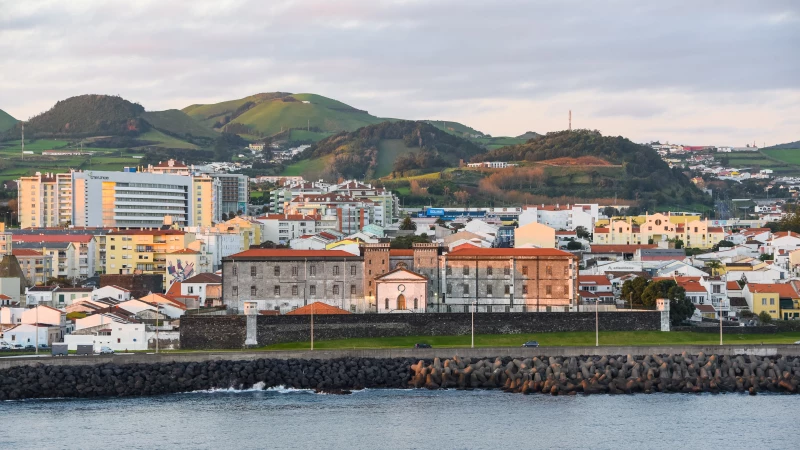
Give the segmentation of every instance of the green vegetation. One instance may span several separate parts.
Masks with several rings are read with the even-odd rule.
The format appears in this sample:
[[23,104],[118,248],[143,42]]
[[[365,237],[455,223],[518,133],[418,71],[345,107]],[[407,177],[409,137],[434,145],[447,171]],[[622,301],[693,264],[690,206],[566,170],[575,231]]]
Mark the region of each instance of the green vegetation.
[[14,127],[18,121],[10,115],[4,111],[0,109],[0,134]]
[[517,136],[518,139],[522,139],[526,141],[535,138],[542,136],[541,134],[531,131],[527,131],[527,132],[522,134],[522,135]]
[[309,131],[301,129],[291,129],[289,135],[289,142],[316,142],[328,137],[333,133],[325,132],[321,132]]
[[306,159],[287,165],[281,175],[288,176],[304,176],[305,178],[315,180],[321,177],[327,170],[331,157],[319,157],[321,158]]
[[142,134],[137,137],[141,140],[154,142],[151,146],[155,146],[168,148],[191,149],[195,149],[199,148],[195,145],[168,135],[156,129],[152,129],[147,132]]
[[195,137],[213,139],[217,138],[219,134],[209,127],[203,125],[180,110],[172,109],[170,110],[146,112],[142,113],[142,117],[151,125],[155,128],[167,134],[181,138],[188,138]]
[[[797,143],[797,147],[793,148],[771,148],[760,151],[771,158],[793,165],[800,165],[800,143]],[[770,161],[770,165],[775,162]]]
[[407,147],[402,139],[385,139],[378,142],[378,158],[374,176],[377,178],[386,176],[392,173],[395,162],[398,158],[404,157],[410,154],[415,154],[421,150],[417,147]]
[[481,137],[485,136],[483,133],[471,127],[457,122],[437,120],[421,120],[442,130],[460,137],[471,138],[476,135]]
[[[670,332],[648,331],[626,332],[604,332],[600,331],[600,346],[638,346],[661,345],[714,345],[719,343],[719,335],[714,333],[692,332]],[[470,347],[471,335],[463,336],[423,336],[347,339],[314,342],[315,349],[383,348],[411,348],[417,343],[427,343],[436,348],[443,347]],[[543,346],[563,347],[568,346],[595,346],[595,332],[558,332],[550,333],[496,335],[475,334],[475,347],[519,347],[523,343],[530,340],[536,340]],[[789,332],[770,334],[736,334],[724,335],[724,342],[728,344],[790,344],[800,339],[800,332]],[[262,349],[269,350],[289,350],[308,349],[311,345],[307,342],[296,342],[271,345]]]
[[763,150],[767,150],[768,151],[774,149],[800,149],[800,140],[792,142],[791,142],[764,148]]

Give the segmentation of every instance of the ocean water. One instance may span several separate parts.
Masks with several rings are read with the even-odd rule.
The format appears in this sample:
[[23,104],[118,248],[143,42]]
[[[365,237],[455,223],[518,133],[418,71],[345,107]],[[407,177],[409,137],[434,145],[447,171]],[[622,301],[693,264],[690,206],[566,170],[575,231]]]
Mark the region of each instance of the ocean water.
[[673,449],[678,448],[779,449],[800,448],[796,430],[800,396],[723,394],[666,394],[614,396],[603,395],[560,397],[512,394],[495,391],[364,390],[348,395],[324,395],[302,390],[257,387],[247,391],[217,390],[144,398],[81,400],[36,400],[0,402],[0,448],[11,449],[421,449],[575,448],[588,449]]

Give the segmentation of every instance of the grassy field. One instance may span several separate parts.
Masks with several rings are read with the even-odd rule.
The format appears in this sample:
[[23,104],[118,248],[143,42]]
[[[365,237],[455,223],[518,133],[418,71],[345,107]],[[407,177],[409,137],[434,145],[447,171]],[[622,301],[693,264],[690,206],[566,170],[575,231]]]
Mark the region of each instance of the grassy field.
[[322,158],[303,160],[287,166],[282,174],[285,176],[303,176],[307,179],[317,179],[328,168],[329,157],[322,157]]
[[768,149],[766,150],[762,150],[763,153],[771,158],[773,158],[785,162],[789,164],[800,165],[800,149]]
[[173,110],[146,112],[142,115],[152,126],[161,130],[165,130],[173,134],[181,136],[189,135],[214,139],[218,137],[219,133],[215,131],[209,126],[207,126],[189,116],[185,113],[179,110],[171,109]]
[[[715,345],[719,343],[719,335],[714,333],[641,331],[643,332],[600,332],[600,344],[606,346],[689,345],[695,344],[704,345]],[[380,348],[411,348],[416,343],[427,343],[435,347],[469,347],[471,336],[423,336],[349,339],[325,341],[315,341],[315,349]],[[517,347],[529,340],[536,340],[543,346],[595,346],[595,332],[561,332],[555,333],[521,334],[515,335],[475,335],[475,347]],[[724,344],[791,344],[800,339],[800,331],[791,333],[740,335],[724,335]],[[263,348],[269,350],[290,350],[310,348],[310,342],[296,342],[294,343],[276,344]]]
[[391,174],[396,159],[402,156],[419,152],[419,148],[415,147],[407,147],[401,139],[384,139],[379,142],[378,147],[378,161],[375,174],[375,178],[379,178]]
[[306,141],[311,141],[316,142],[332,135],[332,133],[327,133],[294,129],[290,131],[289,142]]
[[0,133],[10,129],[17,123],[17,120],[3,110],[0,110]]
[[[44,150],[50,150],[63,148],[70,144],[68,141],[47,139],[30,140],[26,139],[25,146],[25,151],[32,151],[36,153],[40,153]],[[21,152],[21,143],[20,139],[15,141],[10,141],[0,142],[0,156],[10,155],[19,156]]]
[[181,140],[168,135],[152,128],[150,131],[139,136],[138,139],[148,141],[153,141],[158,142],[160,146],[167,148],[188,149],[198,149],[196,145]]
[[436,127],[442,130],[461,137],[472,135],[483,135],[483,133],[471,127],[457,122],[437,120],[423,120],[423,121]]

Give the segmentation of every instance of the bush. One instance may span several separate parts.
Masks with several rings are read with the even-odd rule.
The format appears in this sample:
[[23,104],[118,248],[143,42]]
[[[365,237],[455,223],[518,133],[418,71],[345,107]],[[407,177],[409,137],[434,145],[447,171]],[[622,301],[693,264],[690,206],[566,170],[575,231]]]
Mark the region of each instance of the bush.
[[762,312],[758,314],[759,321],[763,324],[768,324],[772,322],[772,318],[769,313],[765,312],[767,311],[762,311]]
[[583,247],[581,243],[577,241],[570,241],[566,246],[568,250],[581,250]]

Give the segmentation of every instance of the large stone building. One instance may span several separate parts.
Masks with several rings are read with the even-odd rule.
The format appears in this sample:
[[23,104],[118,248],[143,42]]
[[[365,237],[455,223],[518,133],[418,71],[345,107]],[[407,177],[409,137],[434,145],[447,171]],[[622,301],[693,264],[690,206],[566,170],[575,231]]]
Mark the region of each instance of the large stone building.
[[[410,250],[389,249],[389,244],[365,244],[360,255],[334,250],[280,250],[254,249],[223,258],[223,301],[234,310],[276,310],[284,313],[316,301],[327,303],[355,313],[383,312],[467,312],[474,303],[480,312],[568,310],[578,307],[577,277],[578,269],[575,256],[570,253],[553,249],[523,248],[516,249],[478,248],[465,248],[442,254],[442,249],[435,244],[417,244]],[[408,292],[411,298],[403,292],[413,286]]]

